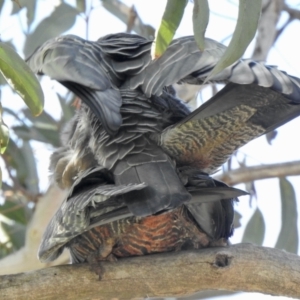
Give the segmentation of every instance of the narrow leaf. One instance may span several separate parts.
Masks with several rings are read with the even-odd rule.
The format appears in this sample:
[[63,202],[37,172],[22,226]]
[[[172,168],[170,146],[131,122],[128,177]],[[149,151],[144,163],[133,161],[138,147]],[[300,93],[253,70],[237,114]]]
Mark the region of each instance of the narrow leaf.
[[[74,115],[75,114],[75,110],[73,106],[69,103],[72,103],[72,101],[68,101],[64,98],[57,94],[61,106],[62,112],[61,122],[63,122],[64,123],[70,120]],[[73,94],[73,98],[76,98],[75,94],[74,96]]]
[[57,123],[57,121],[50,115],[45,111],[44,111],[37,117],[33,117],[30,113],[30,111],[26,108],[21,111],[24,113],[25,117],[29,119],[33,124],[37,124],[42,123],[46,124],[57,129],[58,128]]
[[223,56],[211,72],[205,81],[209,81],[212,77],[241,58],[250,43],[255,35],[257,28],[261,10],[262,0],[239,0],[239,9],[238,18],[234,33],[230,43]]
[[76,0],[76,6],[78,11],[84,13],[85,13],[86,9],[86,4],[85,0]]
[[[3,108],[3,112],[4,112],[11,115],[12,116],[17,120],[22,123],[24,123],[24,120],[20,117],[19,113],[9,108],[5,107]],[[30,115],[31,116],[32,116],[31,112]]]
[[0,205],[0,214],[14,221],[25,225],[27,222],[25,215],[24,205],[19,204],[14,201],[6,200],[3,205]]
[[0,0],[0,14],[1,12],[3,7],[4,1],[5,0]]
[[156,33],[156,37],[154,43],[154,53],[154,58],[160,57],[165,51],[172,40],[181,21],[187,2],[186,0],[168,0],[164,14],[159,28]]
[[35,140],[44,143],[48,143],[56,147],[58,147],[61,145],[57,128],[55,127],[43,128],[42,126],[38,127],[39,126],[32,126],[30,127],[23,125],[19,126],[16,126],[12,127],[12,128],[17,135],[24,140]]
[[43,108],[43,104],[44,98],[42,89],[39,82],[27,64],[23,60],[14,50],[4,43],[0,42],[0,71],[8,83],[22,98],[31,111],[33,115],[38,115],[42,112]]
[[234,212],[234,218],[233,222],[234,228],[238,228],[241,227],[241,223],[240,221],[242,217],[242,216],[239,212],[235,211]]
[[2,223],[2,228],[9,238],[15,250],[17,250],[24,246],[25,242],[26,226],[18,223],[11,225],[4,223]]
[[0,152],[2,155],[5,151],[8,145],[9,139],[9,131],[7,126],[3,123],[1,124],[0,125]]
[[[26,0],[27,16],[27,23],[29,27],[31,25],[35,18],[37,4],[37,0]],[[23,0],[21,3],[22,4]]]
[[20,13],[23,8],[26,8],[27,10],[27,15],[26,13],[27,19],[27,23],[29,27],[33,21],[35,17],[36,9],[36,5],[38,0],[18,0],[18,2],[14,1],[12,13],[11,11],[12,16],[14,14]]
[[203,51],[205,47],[205,40],[204,38],[209,19],[209,5],[207,0],[194,0],[193,17],[193,28],[195,40],[196,41],[198,45],[200,50]]
[[297,203],[294,189],[291,183],[285,178],[280,178],[279,183],[280,185],[281,203],[282,225],[277,242],[275,246],[277,248],[284,249],[289,252],[296,253],[298,252],[298,231],[297,224],[298,222]]
[[247,242],[253,243],[257,245],[262,245],[264,239],[265,231],[265,224],[263,216],[261,212],[257,206],[257,208],[249,221],[245,229],[244,235],[242,241],[242,243]]
[[38,194],[39,192],[39,179],[37,169],[36,162],[32,148],[29,141],[24,140],[23,143],[22,151],[25,159],[26,165],[27,175],[25,181],[25,185],[27,190],[29,191],[33,194]]
[[16,178],[18,182],[22,185],[23,185],[27,175],[25,159],[21,150],[17,145],[11,138],[10,140],[6,151],[3,155],[5,158],[5,160],[9,166],[15,170],[16,170]]
[[75,8],[65,3],[61,3],[60,5],[56,7],[52,14],[48,17],[42,20],[41,22],[32,33],[29,34],[25,42],[24,51],[26,57],[30,55],[35,49],[46,41],[52,38],[60,35],[67,30],[69,30],[75,23],[76,17],[78,14],[78,10]]

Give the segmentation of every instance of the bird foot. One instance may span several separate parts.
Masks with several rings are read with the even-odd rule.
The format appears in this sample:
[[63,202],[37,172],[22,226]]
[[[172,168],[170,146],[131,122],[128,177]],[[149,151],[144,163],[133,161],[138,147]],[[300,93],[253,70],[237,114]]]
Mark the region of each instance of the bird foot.
[[102,278],[102,276],[104,272],[101,262],[104,261],[116,262],[117,258],[111,253],[114,245],[115,245],[115,240],[111,238],[110,238],[105,241],[105,242],[98,250],[98,251],[91,253],[87,258],[87,262],[89,263],[90,269],[90,270],[98,275],[100,281]]

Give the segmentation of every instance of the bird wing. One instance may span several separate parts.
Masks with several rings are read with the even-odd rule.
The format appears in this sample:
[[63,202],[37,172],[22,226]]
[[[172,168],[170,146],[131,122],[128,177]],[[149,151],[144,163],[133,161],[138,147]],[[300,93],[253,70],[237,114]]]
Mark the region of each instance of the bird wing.
[[[200,51],[193,36],[179,38],[173,41],[162,56],[154,60],[145,68],[143,72],[129,79],[123,86],[134,88],[140,87],[147,96],[156,95],[161,95],[164,87],[176,83],[202,84],[206,79],[210,72],[216,65],[226,50],[227,47],[211,39],[205,39],[205,51]],[[290,99],[297,101],[300,99],[300,79],[290,76],[274,67],[265,65],[261,62],[256,62],[250,59],[241,59],[217,74],[210,78],[209,82],[221,82],[225,83],[230,82],[241,84],[250,84],[254,83],[260,86],[269,88],[281,93]]]
[[[73,92],[85,102],[95,114],[101,122],[108,133],[113,134],[117,131],[122,123],[122,118],[120,112],[120,108],[122,104],[122,99],[118,87],[127,76],[137,74],[145,68],[149,63],[151,59],[149,54],[150,50],[151,42],[141,37],[123,34],[105,36],[96,42],[90,42],[76,36],[69,35],[49,40],[40,47],[26,60],[33,71],[39,74],[45,74],[58,81]],[[147,55],[143,54],[148,51]]]
[[86,170],[80,174],[70,190],[66,198],[48,225],[42,239],[38,254],[40,260],[45,262],[56,259],[61,253],[65,244],[73,238],[87,230],[91,225],[91,217],[95,215],[95,207],[98,212],[97,219],[97,224],[99,225],[115,221],[119,219],[128,217],[132,215],[122,200],[122,196],[131,191],[138,190],[145,188],[146,184],[142,183],[140,184],[116,185],[108,183],[106,171],[103,167],[98,167]]
[[[234,83],[229,83],[218,93],[188,116],[176,124],[165,129],[160,136],[156,138],[163,149],[167,153],[176,160],[178,165],[192,165],[196,166],[201,170],[210,174],[216,170],[239,148],[253,139],[278,127],[300,115],[300,94],[298,98],[293,98],[300,92],[299,88],[295,83],[288,96],[284,93],[289,89],[282,86],[278,92],[274,89],[260,86],[255,83],[242,85]],[[290,82],[299,82],[299,78],[289,77]]]

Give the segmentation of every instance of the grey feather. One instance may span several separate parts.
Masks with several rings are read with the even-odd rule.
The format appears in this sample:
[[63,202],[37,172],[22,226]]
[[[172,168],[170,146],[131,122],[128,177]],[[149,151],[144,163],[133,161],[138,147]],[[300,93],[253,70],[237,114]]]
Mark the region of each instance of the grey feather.
[[[51,166],[55,179],[61,187],[69,189],[69,194],[47,228],[40,249],[39,256],[43,261],[53,260],[59,255],[67,242],[90,228],[133,216],[139,218],[173,209],[181,205],[186,205],[195,223],[213,239],[227,238],[232,234],[233,207],[232,203],[236,197],[245,193],[215,181],[201,172],[212,172],[233,153],[230,140],[221,143],[227,152],[220,152],[217,147],[211,147],[213,160],[201,161],[209,166],[199,165],[197,160],[209,152],[204,146],[200,156],[191,156],[191,161],[187,161],[189,148],[188,138],[201,135],[209,145],[215,145],[213,136],[221,135],[223,121],[230,120],[229,129],[244,121],[247,137],[239,137],[237,148],[255,137],[279,126],[300,114],[300,80],[276,69],[251,60],[240,60],[213,77],[211,81],[229,83],[222,91],[193,113],[174,94],[170,85],[176,82],[202,84],[225,51],[226,47],[210,39],[206,39],[206,49],[201,53],[192,36],[180,38],[172,42],[163,56],[151,62],[150,50],[152,42],[138,36],[123,33],[108,35],[95,42],[89,42],[74,36],[67,36],[51,40],[42,46],[27,60],[31,68],[39,74],[45,74],[59,81],[84,101],[69,127],[65,130],[63,146],[52,155]],[[167,150],[167,136],[174,133],[176,145]],[[191,130],[191,134],[186,134],[180,129],[186,124]],[[203,134],[194,125],[199,124]],[[202,150],[200,141],[197,150]]]

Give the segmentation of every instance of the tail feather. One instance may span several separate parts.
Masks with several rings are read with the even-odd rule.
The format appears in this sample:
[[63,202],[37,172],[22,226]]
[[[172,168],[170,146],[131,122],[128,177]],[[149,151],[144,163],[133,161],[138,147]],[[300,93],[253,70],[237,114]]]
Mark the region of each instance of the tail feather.
[[[38,255],[40,260],[45,262],[56,259],[62,252],[67,243],[77,236],[95,227],[134,216],[143,216],[162,213],[185,204],[199,227],[213,238],[228,237],[232,222],[231,214],[232,204],[231,200],[221,200],[246,194],[242,191],[216,183],[208,176],[201,179],[199,184],[196,179],[186,188],[178,183],[178,177],[171,175],[170,179],[164,171],[171,167],[164,163],[154,163],[130,168],[128,175],[125,171],[120,178],[120,182],[116,185],[110,173],[103,167],[92,168],[80,173],[62,204],[48,225],[42,239]],[[153,170],[163,171],[160,176],[150,178],[145,185],[143,181],[147,175],[152,174]],[[132,176],[132,169],[138,177],[140,183],[131,183],[138,178]],[[229,201],[226,208],[221,202]],[[177,180],[170,186],[172,179]],[[159,198],[162,193],[165,198]],[[169,197],[164,196],[171,192]]]

